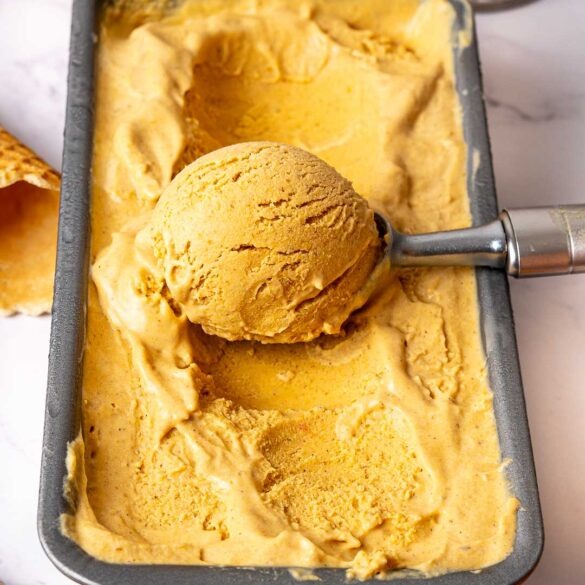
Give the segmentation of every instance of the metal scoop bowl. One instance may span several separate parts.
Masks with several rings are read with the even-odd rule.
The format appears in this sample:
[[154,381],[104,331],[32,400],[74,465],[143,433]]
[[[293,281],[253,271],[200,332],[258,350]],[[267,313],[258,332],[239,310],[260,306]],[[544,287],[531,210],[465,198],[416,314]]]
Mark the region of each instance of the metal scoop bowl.
[[375,219],[384,248],[383,262],[389,257],[392,266],[483,266],[505,270],[507,274],[516,277],[528,277],[567,274],[585,272],[585,205],[565,205],[554,207],[543,207],[503,210],[497,219],[485,225],[464,229],[422,234],[406,234],[396,231],[384,215],[376,210]]

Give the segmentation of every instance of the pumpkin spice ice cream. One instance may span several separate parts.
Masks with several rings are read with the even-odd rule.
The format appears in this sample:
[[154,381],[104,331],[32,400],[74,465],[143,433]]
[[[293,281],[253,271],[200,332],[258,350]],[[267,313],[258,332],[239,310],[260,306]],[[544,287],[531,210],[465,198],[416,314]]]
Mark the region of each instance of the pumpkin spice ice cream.
[[[127,18],[117,8],[103,15],[97,58],[97,93],[92,205],[92,270],[83,371],[83,429],[70,449],[67,494],[73,509],[63,519],[63,530],[92,556],[112,562],[343,567],[362,578],[406,568],[432,573],[481,568],[505,559],[514,543],[517,500],[509,493],[503,469],[479,329],[474,271],[465,268],[395,269],[384,286],[344,323],[334,319],[336,334],[294,343],[328,329],[327,305],[290,323],[286,312],[353,272],[346,289],[359,292],[375,260],[371,214],[354,192],[385,211],[398,230],[413,233],[469,226],[465,165],[467,154],[453,77],[452,34],[453,10],[446,0],[356,1],[238,0],[227,3],[187,1],[178,9]],[[342,207],[320,226],[319,276],[300,265],[284,268],[273,252],[296,250],[299,222],[322,204],[301,176],[288,181],[299,203],[274,230],[226,231],[219,211],[231,202],[235,213],[277,217],[276,208],[290,205],[274,190],[246,192],[246,163],[239,174],[217,174],[212,167],[227,152],[239,157],[250,141],[287,143],[316,155],[346,178]],[[263,311],[248,318],[246,294],[261,296],[263,289],[271,293]],[[279,185],[285,180],[267,160],[260,183]],[[234,256],[228,269],[214,262],[226,248]],[[345,232],[339,228],[346,210],[358,222]],[[254,152],[259,160],[283,146],[267,145]],[[213,207],[190,205],[198,193]],[[221,229],[209,246],[200,238]],[[316,164],[310,155],[298,154],[310,166]],[[218,314],[226,302],[231,314]]]
[[379,257],[380,245],[372,211],[347,180],[319,158],[295,147],[266,142],[233,145],[202,157],[179,173],[163,193],[141,238],[144,245],[150,245],[159,261],[169,291],[191,322],[201,324],[204,331],[230,340],[253,339],[269,342],[306,342],[324,333],[338,333],[350,314],[368,299],[362,292]]

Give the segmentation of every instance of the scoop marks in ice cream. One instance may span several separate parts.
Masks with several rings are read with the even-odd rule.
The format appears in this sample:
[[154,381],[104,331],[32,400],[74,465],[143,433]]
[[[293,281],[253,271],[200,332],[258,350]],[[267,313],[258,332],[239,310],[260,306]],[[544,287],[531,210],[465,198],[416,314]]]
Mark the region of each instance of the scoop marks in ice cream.
[[[384,213],[399,232],[418,233],[470,226],[466,165],[471,154],[465,143],[453,69],[453,6],[446,0],[187,0],[180,2],[108,1],[99,29],[91,206],[91,268],[82,377],[82,432],[69,448],[66,494],[72,509],[62,517],[62,531],[90,555],[107,562],[344,568],[354,577],[392,576],[395,569],[407,568],[430,574],[479,569],[503,560],[514,546],[517,501],[509,491],[500,449],[480,332],[474,271],[467,268],[394,268],[366,306],[350,315],[342,335],[324,335],[303,343],[262,343],[256,340],[230,341],[205,331],[237,336],[271,333],[270,342],[334,324],[345,295],[359,290],[375,259],[372,213],[331,167],[347,178],[368,204]],[[320,158],[332,167],[301,151],[273,143],[294,145]],[[252,148],[241,143],[270,140]]]
[[317,156],[296,147],[270,142],[250,142],[226,147],[199,158],[181,171],[164,191],[141,238],[150,243],[162,268],[169,291],[191,321],[200,324],[206,332],[232,340],[254,339],[264,342],[295,342],[311,340],[323,333],[338,333],[352,311],[364,304],[368,296],[362,293],[378,258],[380,248],[373,213],[366,201],[355,192],[350,182]]

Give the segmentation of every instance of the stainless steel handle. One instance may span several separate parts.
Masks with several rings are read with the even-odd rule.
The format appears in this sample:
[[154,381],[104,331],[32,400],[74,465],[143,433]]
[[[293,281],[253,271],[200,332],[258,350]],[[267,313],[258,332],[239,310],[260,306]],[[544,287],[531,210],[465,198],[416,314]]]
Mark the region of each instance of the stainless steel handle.
[[389,252],[392,264],[403,266],[454,266],[458,265],[481,266],[503,269],[509,274],[516,277],[544,276],[585,272],[585,205],[566,205],[555,207],[543,207],[503,210],[498,220],[482,226],[464,229],[412,235],[396,232],[384,216],[376,213],[376,219],[381,236],[387,233],[390,244]]
[[544,276],[585,272],[585,205],[567,205],[555,207],[542,207],[504,210],[500,215],[508,244],[506,267],[508,274],[518,277]]
[[390,252],[392,264],[406,266],[452,266],[456,265],[477,266],[486,266],[502,269],[506,267],[506,252],[507,248],[506,235],[502,221],[496,220],[488,224],[472,228],[420,234],[403,234],[392,229],[391,239],[392,243]]

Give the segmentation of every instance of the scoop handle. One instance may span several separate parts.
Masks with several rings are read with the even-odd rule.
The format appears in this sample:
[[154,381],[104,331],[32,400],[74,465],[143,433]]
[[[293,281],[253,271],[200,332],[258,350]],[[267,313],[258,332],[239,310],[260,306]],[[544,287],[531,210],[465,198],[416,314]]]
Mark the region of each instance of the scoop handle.
[[585,205],[564,205],[553,207],[540,207],[504,210],[500,215],[507,239],[507,249],[506,272],[516,277],[526,277],[580,273],[585,272]]
[[514,277],[526,277],[556,275],[585,272],[585,205],[564,205],[553,207],[540,207],[503,210],[497,220],[485,225],[471,228],[432,233],[408,235],[392,230],[390,255],[393,264],[404,266],[455,266],[459,265],[476,266],[487,266],[504,270]]

